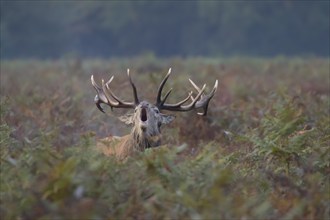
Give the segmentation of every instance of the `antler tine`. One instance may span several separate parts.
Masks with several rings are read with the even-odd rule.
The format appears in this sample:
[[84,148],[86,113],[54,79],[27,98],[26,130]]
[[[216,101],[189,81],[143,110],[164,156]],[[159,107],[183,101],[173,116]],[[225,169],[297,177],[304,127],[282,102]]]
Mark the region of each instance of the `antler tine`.
[[159,107],[164,110],[175,111],[189,111],[195,108],[195,105],[202,95],[205,89],[206,85],[204,83],[203,87],[197,95],[189,105],[183,106],[181,105],[188,101],[191,96],[192,96],[192,92],[189,93],[188,97],[181,101],[175,104],[163,104],[163,105]]
[[137,91],[136,87],[131,78],[129,71],[129,69],[127,69],[127,74],[130,81],[131,86],[132,86],[134,98],[135,104],[138,105],[139,103],[138,94],[137,96]]
[[178,107],[183,104],[187,102],[191,97],[193,101],[194,99],[192,97],[193,92],[191,92],[193,91],[189,92],[188,96],[186,98],[179,102],[175,104],[171,104],[171,107],[175,108],[173,107]]
[[189,80],[190,82],[197,91],[200,92],[201,89],[189,78]]
[[[202,90],[189,78],[189,81],[192,85],[197,91],[198,93]],[[204,95],[203,93],[201,96],[201,100],[204,96]],[[194,100],[192,96],[191,99],[192,100]]]
[[[194,109],[203,108],[204,111],[201,113],[197,113],[200,115],[206,115],[207,113],[208,105],[210,101],[214,95],[218,87],[218,80],[215,81],[215,84],[211,92],[207,95],[204,94],[205,88],[206,88],[206,84],[204,84],[202,88],[198,87],[190,78],[189,80],[193,87],[197,90],[198,94],[194,97],[192,96],[193,92],[190,92],[186,98],[179,102],[175,104],[166,104],[165,102],[171,90],[168,92],[163,100],[161,98],[161,93],[164,85],[168,78],[170,73],[171,68],[168,73],[165,77],[161,83],[158,91],[157,102],[159,109],[173,111],[189,111]],[[186,103],[189,99],[191,99],[191,103],[187,105],[182,104]]]
[[181,107],[185,109],[185,111],[193,110],[191,109],[195,108],[195,104],[197,103],[198,99],[200,99],[200,98],[203,94],[204,91],[206,87],[206,84],[204,84],[202,88],[199,92],[198,94],[188,106],[183,106]]
[[162,100],[161,94],[164,86],[166,82],[170,76],[171,72],[171,68],[169,68],[168,72],[162,81],[159,87],[157,95],[156,104],[158,106],[162,105],[163,101],[164,103],[165,101],[171,92],[171,90],[166,94],[164,99]]
[[160,104],[160,105],[164,104],[168,97],[172,91],[172,87],[166,94]]
[[109,98],[110,96],[114,99],[119,103],[123,103],[124,102],[120,100],[120,98],[115,95],[110,88],[109,85],[114,77],[112,76],[110,80],[106,83],[105,84],[103,78],[102,81],[102,89],[103,89],[105,94],[108,95]]
[[[112,81],[113,77],[106,83],[105,84],[103,78],[102,81],[102,89],[108,101],[110,107],[113,108],[134,108],[135,106],[135,104],[131,102],[126,102],[122,100],[113,93],[109,86],[110,82]],[[117,101],[118,102],[113,102],[110,97],[110,96]]]
[[114,78],[114,76],[111,77],[109,81],[105,83],[103,79],[102,80],[102,86],[100,86],[95,82],[94,77],[92,74],[91,78],[91,82],[97,93],[97,94],[94,99],[94,101],[98,109],[104,113],[105,113],[102,107],[101,108],[101,104],[106,104],[112,108],[135,108],[137,99],[137,95],[135,85],[131,82],[133,88],[135,103],[133,102],[126,102],[122,100],[114,94],[110,88],[110,84]]
[[95,89],[97,93],[97,94],[94,99],[94,101],[97,107],[101,112],[105,113],[100,104],[105,103],[103,104],[108,104],[108,101],[104,93],[103,92],[101,87],[95,82],[93,74],[91,77],[91,81],[93,86]]
[[209,93],[211,94],[206,95],[199,100],[196,104],[196,108],[203,107],[204,112],[202,113],[199,112],[196,114],[205,116],[207,114],[208,106],[210,101],[214,95],[218,87],[218,80],[216,80],[215,84],[211,92]]

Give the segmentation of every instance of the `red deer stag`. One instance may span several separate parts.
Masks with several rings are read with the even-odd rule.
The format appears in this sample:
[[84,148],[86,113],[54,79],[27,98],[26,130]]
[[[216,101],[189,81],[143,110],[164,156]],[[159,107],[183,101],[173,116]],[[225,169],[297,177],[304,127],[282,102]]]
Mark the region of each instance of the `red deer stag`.
[[[192,90],[185,99],[175,104],[167,104],[166,101],[172,90],[171,88],[162,98],[162,90],[171,73],[171,67],[167,74],[160,84],[157,95],[156,104],[152,104],[146,101],[139,101],[136,88],[129,74],[129,68],[127,71],[128,77],[133,90],[134,102],[128,102],[124,101],[114,94],[110,87],[110,84],[114,77],[112,76],[106,84],[102,78],[102,86],[99,86],[95,81],[93,75],[91,77],[91,81],[97,93],[94,100],[97,107],[100,111],[104,112],[100,104],[106,104],[112,108],[123,108],[134,109],[134,113],[119,117],[120,120],[129,125],[133,126],[130,134],[122,137],[111,137],[103,139],[97,143],[97,147],[106,155],[115,155],[119,160],[123,159],[137,151],[143,151],[148,148],[160,146],[161,134],[160,129],[161,125],[170,123],[174,118],[174,116],[164,114],[160,112],[162,110],[183,112],[201,108],[204,110],[198,115],[206,115],[209,102],[216,92],[218,85],[217,79],[213,88],[209,94],[205,95],[204,92],[206,86],[205,83],[201,89],[190,79],[189,80],[192,85],[197,91],[197,94],[194,98]],[[183,105],[191,100],[189,104]]]

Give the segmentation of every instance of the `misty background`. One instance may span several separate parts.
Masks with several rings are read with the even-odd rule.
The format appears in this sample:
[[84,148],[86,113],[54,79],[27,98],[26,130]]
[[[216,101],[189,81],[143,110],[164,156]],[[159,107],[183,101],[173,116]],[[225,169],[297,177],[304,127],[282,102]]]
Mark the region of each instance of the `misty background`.
[[329,56],[329,1],[306,1],[284,0],[282,1],[42,1],[1,1],[1,59],[30,58],[58,58],[70,56],[75,56],[84,58],[115,57],[126,57],[150,54],[161,57],[178,56],[260,56],[267,57],[283,55],[288,56]]

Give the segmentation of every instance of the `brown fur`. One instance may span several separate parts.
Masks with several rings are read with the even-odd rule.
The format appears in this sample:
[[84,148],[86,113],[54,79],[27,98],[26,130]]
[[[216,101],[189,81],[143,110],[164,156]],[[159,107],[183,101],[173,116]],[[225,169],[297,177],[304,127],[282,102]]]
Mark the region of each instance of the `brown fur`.
[[[130,156],[135,155],[133,154],[140,151],[144,151],[146,147],[142,147],[144,146],[142,145],[139,146],[137,142],[133,139],[131,134],[120,137],[109,137],[102,139],[101,140],[97,142],[97,149],[107,156],[114,156],[119,160],[123,160]],[[160,145],[160,141],[161,135],[156,135],[158,136],[149,137],[148,140],[143,140],[148,142],[149,147],[156,147]]]
[[121,117],[119,119],[129,125],[133,125],[133,127],[130,134],[122,137],[110,137],[102,139],[97,143],[97,148],[106,155],[114,155],[117,159],[122,160],[132,155],[137,152],[141,152],[148,148],[152,148],[160,146],[161,142],[161,138],[160,127],[163,124],[167,124],[171,122],[174,118],[174,116],[167,115],[160,113],[157,107],[145,101],[143,101],[136,107],[134,112]]

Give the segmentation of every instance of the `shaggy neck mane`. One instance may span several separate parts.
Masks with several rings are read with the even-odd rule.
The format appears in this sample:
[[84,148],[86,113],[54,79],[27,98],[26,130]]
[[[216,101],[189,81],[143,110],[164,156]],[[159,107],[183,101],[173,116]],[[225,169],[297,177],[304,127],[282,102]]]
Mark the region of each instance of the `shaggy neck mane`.
[[132,131],[131,132],[131,142],[133,146],[136,150],[142,151],[148,148],[150,148],[155,147],[160,145],[161,135],[159,131],[157,129],[157,131],[152,133],[144,132],[143,130],[139,128],[133,127]]

